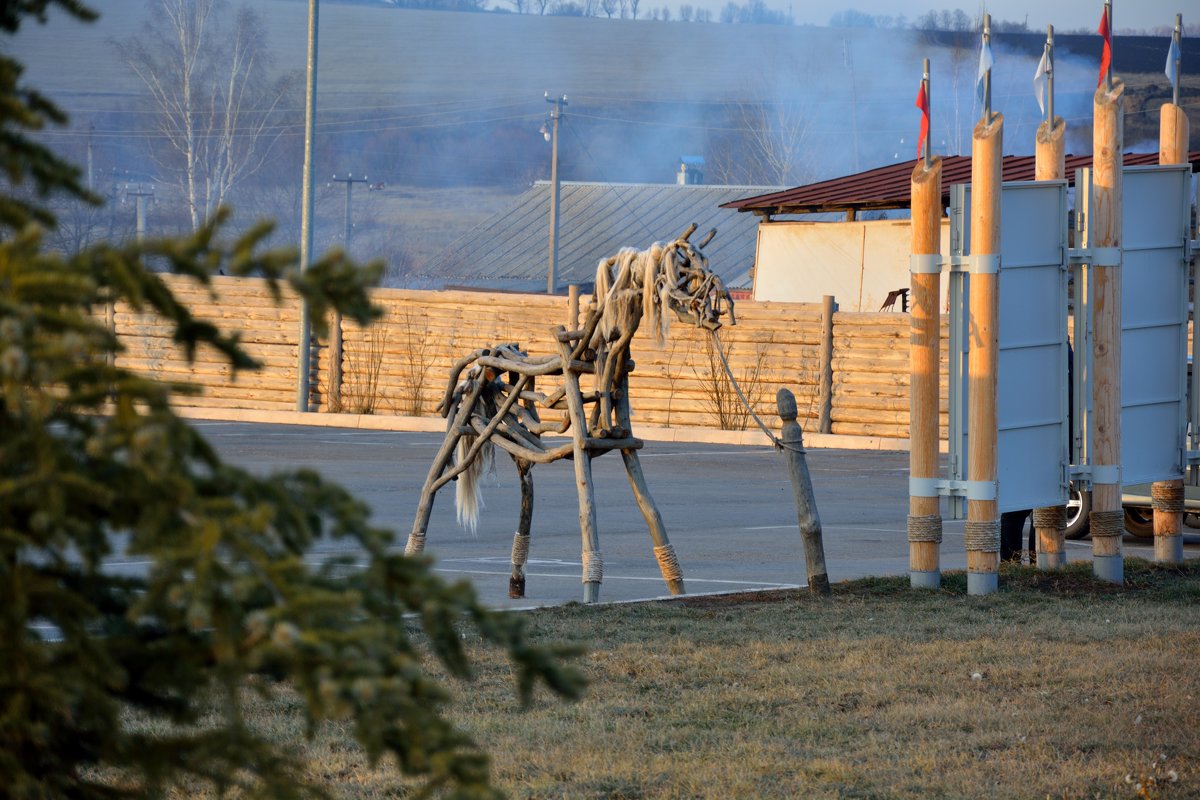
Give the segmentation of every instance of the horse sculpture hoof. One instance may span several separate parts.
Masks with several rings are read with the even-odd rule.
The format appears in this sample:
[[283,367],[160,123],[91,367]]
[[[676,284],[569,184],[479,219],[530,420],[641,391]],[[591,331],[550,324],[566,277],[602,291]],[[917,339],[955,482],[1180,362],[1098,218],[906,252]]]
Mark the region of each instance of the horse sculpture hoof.
[[525,597],[526,580],[524,577],[518,578],[510,577],[508,597],[512,599],[520,599]]

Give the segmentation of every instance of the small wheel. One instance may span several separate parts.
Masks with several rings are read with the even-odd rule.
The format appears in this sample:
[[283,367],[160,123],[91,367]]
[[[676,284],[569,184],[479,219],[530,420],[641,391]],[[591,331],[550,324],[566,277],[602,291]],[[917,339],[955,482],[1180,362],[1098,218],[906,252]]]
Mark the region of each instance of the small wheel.
[[1153,517],[1153,510],[1149,508],[1129,506],[1124,506],[1124,528],[1131,534],[1140,538],[1153,538],[1154,534]]
[[1067,526],[1065,532],[1065,538],[1074,540],[1084,538],[1089,532],[1089,516],[1092,504],[1091,492],[1077,489],[1073,483],[1070,488],[1067,506]]

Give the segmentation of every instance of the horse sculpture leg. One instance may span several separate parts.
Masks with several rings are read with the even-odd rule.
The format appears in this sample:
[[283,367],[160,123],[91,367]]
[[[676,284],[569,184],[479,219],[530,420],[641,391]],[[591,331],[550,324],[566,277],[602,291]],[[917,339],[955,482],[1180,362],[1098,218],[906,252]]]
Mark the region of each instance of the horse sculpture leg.
[[[668,589],[673,596],[686,593],[682,573],[673,548],[668,539],[661,515],[649,492],[636,449],[622,449],[621,453],[635,499],[647,523],[654,546],[655,556]],[[618,423],[625,428],[628,436],[631,425],[628,398],[628,383],[627,374],[623,374],[619,386],[619,396],[617,402]]]
[[532,477],[532,463],[515,457],[514,458],[521,485],[521,504],[518,528],[514,536],[511,559],[512,569],[509,585],[509,597],[515,599],[525,597],[526,582],[525,571],[529,548],[534,496]]
[[579,515],[582,543],[582,580],[584,585],[583,602],[590,603],[598,601],[603,569],[603,563],[599,550],[598,534],[591,464],[591,452],[588,448],[588,427],[579,382],[579,373],[569,369],[570,351],[564,343],[558,342],[563,364],[564,397],[567,403],[573,441],[573,457],[579,504]]
[[435,485],[449,463],[455,447],[462,436],[461,432],[469,419],[476,401],[482,391],[482,383],[477,383],[471,390],[466,398],[461,399],[458,404],[450,409],[446,436],[434,460],[423,486],[412,530],[406,544],[405,553],[410,556],[424,551],[428,526],[436,490]]

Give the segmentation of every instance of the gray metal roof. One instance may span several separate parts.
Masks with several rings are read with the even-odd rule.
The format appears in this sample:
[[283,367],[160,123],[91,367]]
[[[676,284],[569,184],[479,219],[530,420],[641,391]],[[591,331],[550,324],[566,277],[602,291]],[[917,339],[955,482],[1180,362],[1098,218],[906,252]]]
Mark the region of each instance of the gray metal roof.
[[[564,182],[560,183],[559,264],[556,283],[563,292],[570,282],[589,286],[594,280],[597,262],[624,247],[646,248],[655,241],[670,241],[695,221],[701,235],[715,227],[719,234],[705,249],[711,266],[731,288],[749,288],[756,247],[758,218],[718,207],[724,203],[773,190],[767,187],[741,186]],[[436,279],[444,285],[486,286],[501,290],[545,291],[549,241],[550,182],[539,181],[515,200],[512,207],[475,228],[418,271],[417,279]]]

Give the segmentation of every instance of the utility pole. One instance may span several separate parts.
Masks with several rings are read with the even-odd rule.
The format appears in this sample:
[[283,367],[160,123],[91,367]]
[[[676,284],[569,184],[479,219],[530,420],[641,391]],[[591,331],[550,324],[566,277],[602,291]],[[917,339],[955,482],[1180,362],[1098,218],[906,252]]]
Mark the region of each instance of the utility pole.
[[[329,408],[334,411],[340,411],[342,406],[341,393],[343,376],[342,371],[343,344],[342,331],[342,315],[335,311],[331,330],[330,355]],[[341,179],[335,174],[331,181],[344,183],[346,187],[344,233],[344,251],[348,257],[351,251],[352,219],[351,213],[352,189],[355,183],[367,184],[368,180],[366,175],[360,178],[354,178],[351,172]]]
[[93,174],[93,138],[95,127],[93,122],[89,127],[89,131],[87,143],[87,189],[90,191],[94,189]]
[[[319,0],[308,0],[307,72],[304,159],[302,185],[302,207],[300,265],[301,272],[306,271],[312,259],[313,241],[312,223],[314,203],[313,169],[317,79],[317,52]],[[297,411],[305,412],[309,411],[310,373],[311,368],[309,307],[305,298],[300,298],[300,315],[298,348]]]
[[332,178],[332,182],[344,183],[346,187],[344,233],[344,249],[348,256],[350,253],[350,244],[352,228],[351,206],[352,200],[352,188],[355,183],[361,183],[366,184],[368,181],[367,176],[354,178],[351,173],[344,177],[340,178],[335,174]]
[[131,184],[126,190],[126,197],[135,197],[136,209],[136,241],[140,243],[145,240],[147,199],[154,197],[154,190],[143,184]]
[[555,294],[558,259],[559,199],[558,159],[558,138],[559,122],[563,114],[563,107],[568,105],[566,94],[552,99],[547,91],[545,95],[546,102],[555,105],[550,115],[551,123],[550,135],[552,147],[551,178],[551,197],[547,293],[551,295]]

